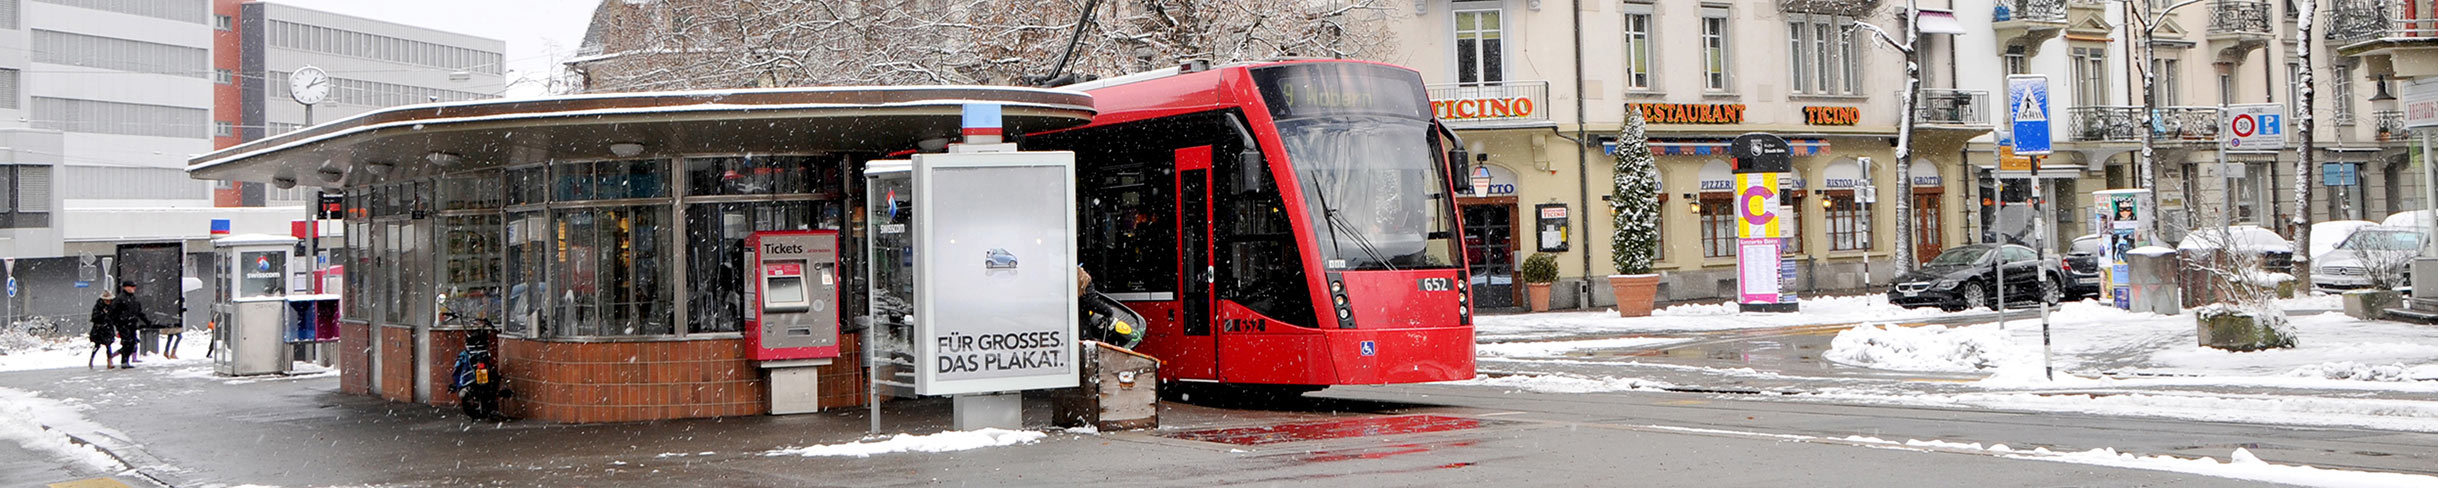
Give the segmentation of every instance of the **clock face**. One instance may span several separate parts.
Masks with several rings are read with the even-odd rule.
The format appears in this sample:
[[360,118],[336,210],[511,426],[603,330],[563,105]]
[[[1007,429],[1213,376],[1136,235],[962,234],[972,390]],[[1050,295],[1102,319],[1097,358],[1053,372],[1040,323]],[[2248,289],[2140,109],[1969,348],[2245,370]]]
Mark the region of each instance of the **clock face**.
[[289,81],[292,98],[301,103],[309,105],[320,103],[326,99],[331,89],[329,77],[320,68],[308,66],[299,69],[291,74]]

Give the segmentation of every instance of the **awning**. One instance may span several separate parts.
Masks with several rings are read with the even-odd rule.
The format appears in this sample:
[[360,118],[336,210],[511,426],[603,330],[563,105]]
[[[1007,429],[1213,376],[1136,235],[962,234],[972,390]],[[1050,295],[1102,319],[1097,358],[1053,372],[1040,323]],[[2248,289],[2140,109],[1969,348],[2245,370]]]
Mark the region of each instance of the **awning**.
[[1917,17],[1917,24],[1922,34],[1939,34],[1962,35],[1967,33],[1963,25],[1954,16],[1951,12],[1938,10],[1922,9]]
[[[1727,155],[1731,139],[1653,139],[1650,144],[1655,155],[1674,155],[1683,156],[1706,155]],[[1831,145],[1826,139],[1787,139],[1792,147],[1791,154],[1795,156],[1810,156],[1830,153]]]

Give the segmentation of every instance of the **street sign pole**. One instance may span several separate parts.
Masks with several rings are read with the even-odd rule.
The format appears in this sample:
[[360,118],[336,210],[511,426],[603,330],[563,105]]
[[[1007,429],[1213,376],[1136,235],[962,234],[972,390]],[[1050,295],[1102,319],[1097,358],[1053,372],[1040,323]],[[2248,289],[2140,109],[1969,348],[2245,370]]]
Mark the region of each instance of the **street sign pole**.
[[[2041,282],[2048,283],[2050,278],[2045,276],[2046,256],[2049,235],[2052,231],[2044,226],[2046,213],[2041,183],[2038,172],[2045,156],[2032,156],[2031,161],[2032,187],[2035,234],[2035,273],[2042,273]],[[2042,333],[2044,373],[2047,379],[2054,380],[2050,318],[2050,285],[2041,285],[2037,299]],[[2052,286],[2061,293],[2065,283],[2059,281]]]

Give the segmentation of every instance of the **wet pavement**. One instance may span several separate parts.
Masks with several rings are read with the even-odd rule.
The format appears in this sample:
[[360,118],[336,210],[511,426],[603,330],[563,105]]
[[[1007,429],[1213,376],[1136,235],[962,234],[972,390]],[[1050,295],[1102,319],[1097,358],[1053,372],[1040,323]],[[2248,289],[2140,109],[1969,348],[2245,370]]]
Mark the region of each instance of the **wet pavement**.
[[[775,449],[855,441],[863,436],[868,422],[860,408],[817,414],[572,426],[536,422],[468,423],[447,409],[389,403],[335,392],[335,377],[227,380],[195,374],[195,367],[125,371],[46,370],[0,373],[0,387],[40,391],[47,398],[72,398],[91,406],[83,416],[106,429],[74,432],[130,460],[138,474],[171,486],[538,486],[887,486],[925,484],[1016,486],[1118,486],[1298,485],[1361,486],[1701,484],[1739,486],[1793,484],[1939,486],[2005,472],[2002,484],[2227,485],[2249,484],[2182,474],[2008,459],[1968,453],[1865,447],[1832,438],[1800,440],[1724,430],[1772,431],[1794,427],[1744,419],[1830,419],[1838,414],[1802,413],[1828,407],[1739,402],[1717,395],[1662,393],[1571,395],[1517,394],[1464,386],[1344,387],[1258,408],[1166,404],[1161,429],[1144,432],[1070,433],[1056,430],[1036,444],[941,453],[884,454],[868,458],[773,456]],[[947,401],[890,402],[883,416],[891,432],[939,431],[947,419]],[[1835,422],[1804,422],[1806,432],[1887,433],[1920,417],[1919,410],[1885,409]],[[0,478],[46,484],[85,475],[10,463]],[[1042,428],[1047,407],[1028,401],[1028,424]],[[1922,429],[1957,430],[1951,419]]]

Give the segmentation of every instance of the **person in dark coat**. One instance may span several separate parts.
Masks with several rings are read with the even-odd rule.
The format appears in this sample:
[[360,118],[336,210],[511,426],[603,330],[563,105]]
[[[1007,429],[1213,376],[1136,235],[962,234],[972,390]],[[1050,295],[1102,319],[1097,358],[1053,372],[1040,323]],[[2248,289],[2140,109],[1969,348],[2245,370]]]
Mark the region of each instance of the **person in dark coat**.
[[94,356],[101,356],[106,369],[116,369],[115,357],[116,353],[112,347],[117,338],[117,327],[111,315],[111,303],[115,295],[106,290],[95,302],[89,315],[91,324],[87,338],[93,343],[93,349],[88,355],[88,368],[92,366]]
[[139,346],[138,330],[148,326],[149,322],[136,298],[137,284],[131,281],[121,281],[118,295],[109,301],[106,312],[115,328],[120,341],[119,358],[119,368],[132,368]]

